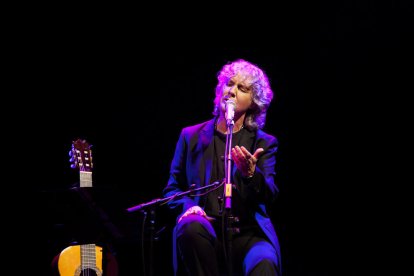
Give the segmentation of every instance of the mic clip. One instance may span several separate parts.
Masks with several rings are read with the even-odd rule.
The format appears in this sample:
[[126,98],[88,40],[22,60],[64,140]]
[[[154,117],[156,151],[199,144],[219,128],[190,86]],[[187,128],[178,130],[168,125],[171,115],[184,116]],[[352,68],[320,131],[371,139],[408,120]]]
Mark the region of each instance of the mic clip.
[[226,120],[226,122],[228,127],[233,126],[234,126],[234,120],[230,119]]

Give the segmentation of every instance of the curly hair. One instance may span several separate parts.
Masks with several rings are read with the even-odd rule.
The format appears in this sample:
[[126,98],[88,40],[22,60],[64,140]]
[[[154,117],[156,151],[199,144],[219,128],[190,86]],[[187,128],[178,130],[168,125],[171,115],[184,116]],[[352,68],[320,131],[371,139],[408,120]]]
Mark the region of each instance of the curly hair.
[[215,89],[214,110],[213,115],[218,116],[220,113],[219,105],[223,93],[224,87],[232,77],[238,74],[245,77],[250,84],[252,91],[252,99],[253,103],[250,109],[247,111],[244,124],[246,128],[253,130],[262,129],[265,124],[267,110],[273,98],[273,93],[267,76],[262,69],[261,69],[256,65],[242,59],[238,59],[223,66],[217,75],[218,83]]

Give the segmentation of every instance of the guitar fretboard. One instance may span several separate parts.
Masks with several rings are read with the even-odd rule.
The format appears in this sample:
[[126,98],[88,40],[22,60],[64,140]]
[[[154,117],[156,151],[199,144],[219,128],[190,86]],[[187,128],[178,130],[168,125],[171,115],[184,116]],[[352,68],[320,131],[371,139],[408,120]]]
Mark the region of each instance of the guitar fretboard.
[[85,245],[81,245],[81,259],[82,269],[87,269],[89,268],[94,269],[96,265],[96,257],[95,244],[83,244]]
[[80,171],[80,187],[92,187],[92,172],[90,171]]

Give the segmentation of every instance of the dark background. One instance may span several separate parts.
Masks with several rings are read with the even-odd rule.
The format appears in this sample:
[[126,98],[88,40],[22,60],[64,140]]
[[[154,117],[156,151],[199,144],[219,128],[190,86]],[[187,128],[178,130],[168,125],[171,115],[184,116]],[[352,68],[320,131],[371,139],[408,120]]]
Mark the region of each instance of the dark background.
[[[18,101],[23,114],[16,114],[16,133],[26,169],[18,173],[19,178],[29,178],[18,189],[18,220],[25,231],[19,238],[37,249],[32,258],[37,274],[48,275],[52,258],[73,242],[99,243],[115,255],[122,275],[142,275],[142,256],[149,263],[148,254],[142,255],[142,239],[147,252],[149,230],[143,227],[143,213],[127,213],[126,208],[161,197],[161,192],[167,181],[170,162],[181,128],[211,118],[217,73],[226,62],[243,58],[259,65],[268,75],[275,94],[274,101],[269,110],[265,130],[279,138],[278,173],[280,193],[272,215],[281,243],[284,275],[355,275],[386,266],[381,251],[387,242],[378,230],[376,221],[387,212],[392,196],[383,197],[391,184],[382,178],[389,167],[385,155],[398,145],[388,145],[399,123],[390,114],[405,117],[407,108],[394,108],[406,88],[404,80],[409,74],[404,68],[411,63],[411,26],[412,8],[405,2],[383,3],[351,2],[299,7],[279,5],[273,14],[264,14],[247,23],[220,25],[211,32],[201,25],[208,18],[193,18],[156,27],[152,22],[135,22],[131,16],[118,21],[111,17],[100,16],[83,24],[73,18],[61,19],[59,13],[46,19],[39,17],[34,24],[25,24],[15,36],[20,39],[15,48],[17,61],[14,65],[23,77],[16,85],[28,93]],[[73,139],[84,138],[91,144],[94,158],[92,200],[89,205],[72,188],[78,180],[78,171],[70,168],[68,153]],[[170,216],[161,206],[156,213],[156,230],[164,229],[154,247],[155,271],[161,275],[171,274]],[[187,30],[191,26],[198,31]]]

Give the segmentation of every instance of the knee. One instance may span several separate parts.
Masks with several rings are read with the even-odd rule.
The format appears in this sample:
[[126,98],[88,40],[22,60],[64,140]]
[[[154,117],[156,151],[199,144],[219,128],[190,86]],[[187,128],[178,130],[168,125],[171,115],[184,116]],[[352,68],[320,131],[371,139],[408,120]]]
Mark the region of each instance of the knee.
[[180,226],[178,234],[178,238],[184,238],[182,237],[191,238],[197,236],[200,231],[202,231],[202,227],[200,223],[197,221],[183,221]]
[[209,239],[214,237],[214,231],[211,226],[208,222],[204,221],[205,219],[199,216],[193,215],[195,216],[189,216],[180,221],[177,231],[177,239],[180,240],[193,241],[197,240],[201,237],[205,237]]
[[272,257],[270,256],[268,257],[264,256],[262,257],[257,259],[253,262],[248,264],[245,263],[243,268],[244,274],[245,275],[253,276],[258,275],[280,275],[280,269],[278,265],[276,260]]
[[277,267],[277,263],[276,259],[272,256],[267,256],[269,257],[264,257],[259,260],[258,261],[258,265],[262,266],[266,268]]
[[264,275],[269,275],[276,276],[280,275],[280,270],[278,266],[273,259],[269,258],[265,258],[261,260],[252,268],[253,269],[247,271],[246,275],[252,276],[259,275],[263,276]]
[[256,276],[256,272],[260,272],[257,275],[268,275],[267,273],[271,272],[270,275],[279,275],[277,273],[280,269],[280,263],[278,259],[278,255],[275,250],[270,244],[266,243],[259,243],[256,247],[252,248],[247,254],[244,260],[243,267],[246,276],[252,274]]
[[260,254],[253,255],[255,256],[250,256],[250,258],[246,258],[244,262],[244,266],[247,270],[251,269],[256,266],[259,265],[267,267],[268,266],[275,266],[275,268],[278,264],[278,260],[275,254],[271,254],[271,252],[263,252],[259,255]]

